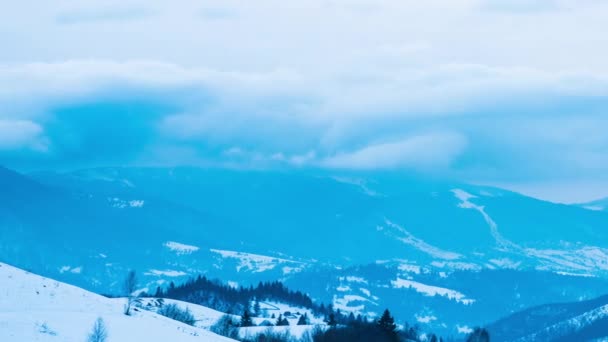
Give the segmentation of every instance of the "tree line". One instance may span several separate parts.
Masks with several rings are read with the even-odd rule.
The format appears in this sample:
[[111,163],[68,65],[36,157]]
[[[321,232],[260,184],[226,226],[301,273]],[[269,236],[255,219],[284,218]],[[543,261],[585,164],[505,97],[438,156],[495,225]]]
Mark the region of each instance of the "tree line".
[[[212,331],[239,340],[238,329],[254,326],[252,317],[268,317],[260,308],[260,301],[275,301],[311,310],[315,315],[324,317],[325,326],[311,329],[299,340],[294,338],[288,333],[269,330],[252,339],[239,339],[247,342],[355,342],[372,341],[383,342],[422,341],[437,342],[452,341],[452,339],[445,340],[433,334],[421,334],[418,328],[407,323],[398,326],[387,308],[377,321],[361,315],[348,314],[334,309],[332,305],[317,304],[307,295],[299,291],[292,291],[279,281],[261,282],[256,286],[242,287],[234,287],[201,275],[178,285],[172,282],[164,289],[159,286],[153,295],[146,293],[139,294],[143,297],[168,298],[205,306],[228,313],[217,322]],[[477,328],[466,338],[466,342],[490,342],[489,333],[484,328]],[[128,298],[125,314],[129,314],[129,308],[132,303],[132,290],[136,281],[134,272],[130,271],[125,281],[125,288]],[[290,323],[280,314],[276,318],[274,314],[270,317],[275,321],[266,321],[268,326],[284,326]],[[171,318],[175,313],[188,318],[188,324],[194,324],[194,319],[189,312],[181,312],[175,308],[171,308],[166,316]],[[305,315],[300,315],[297,325],[309,325],[309,318]],[[240,320],[235,320],[229,313],[240,314]]]

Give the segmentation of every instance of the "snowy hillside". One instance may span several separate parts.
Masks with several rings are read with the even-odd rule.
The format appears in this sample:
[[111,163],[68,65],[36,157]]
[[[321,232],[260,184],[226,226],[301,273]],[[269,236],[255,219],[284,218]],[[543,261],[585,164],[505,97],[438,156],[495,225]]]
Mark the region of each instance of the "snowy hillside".
[[[327,325],[322,318],[316,317],[312,310],[299,307],[295,307],[284,303],[270,302],[259,302],[262,313],[260,317],[252,317],[253,326],[239,329],[239,336],[243,338],[252,338],[269,330],[276,333],[288,333],[292,336],[299,339],[303,336],[305,332],[314,330],[318,326],[324,327]],[[209,330],[216,324],[225,313],[211,309],[207,307],[173,299],[162,299],[164,305],[174,304],[183,310],[188,310],[194,317],[196,321],[194,325],[197,327]],[[142,307],[156,312],[159,300],[156,298],[144,298],[142,301]],[[274,324],[278,316],[282,316],[289,322],[289,326],[268,326],[267,323]],[[309,319],[307,325],[297,325],[299,317],[305,314]],[[229,314],[235,322],[240,322],[241,316],[233,314]],[[253,306],[249,311],[253,311]]]
[[124,299],[109,299],[73,286],[38,276],[0,262],[0,342],[47,341],[81,342],[85,340],[97,318],[102,318],[107,328],[109,341],[168,341],[183,342],[194,341],[227,342],[232,340],[212,333],[204,329],[189,326],[151,312],[143,311],[135,311],[131,317],[123,314]]
[[489,325],[488,329],[493,336],[493,340],[506,342],[515,341],[521,342],[544,341],[588,341],[603,338],[608,338],[608,295],[587,301],[543,305],[535,307],[516,313]]

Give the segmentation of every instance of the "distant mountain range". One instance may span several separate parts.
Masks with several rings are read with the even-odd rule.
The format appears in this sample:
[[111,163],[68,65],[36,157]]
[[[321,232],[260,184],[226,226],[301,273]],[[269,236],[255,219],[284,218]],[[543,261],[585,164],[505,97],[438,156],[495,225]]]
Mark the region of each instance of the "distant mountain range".
[[585,203],[578,205],[586,209],[600,211],[608,211],[608,198],[604,198],[602,199],[601,199]]
[[98,168],[65,173],[41,172],[25,175],[0,168],[0,211],[0,260],[100,292],[118,291],[118,282],[128,269],[137,269],[150,288],[201,273],[243,284],[279,279],[343,310],[372,315],[390,306],[398,317],[456,334],[533,305],[597,297],[607,291],[608,276],[608,213],[541,201],[501,189],[395,173],[329,173],[325,171],[252,171],[188,168]]
[[516,341],[520,342],[531,341],[545,341],[550,342],[565,341],[590,341],[608,338],[608,295],[591,300],[576,302],[543,305],[531,308],[511,315],[488,326],[493,341]]

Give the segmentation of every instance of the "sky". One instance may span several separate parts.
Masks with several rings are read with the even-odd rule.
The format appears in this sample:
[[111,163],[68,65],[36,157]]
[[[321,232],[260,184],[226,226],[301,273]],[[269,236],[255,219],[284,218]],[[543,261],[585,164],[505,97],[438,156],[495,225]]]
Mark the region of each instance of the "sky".
[[0,18],[0,164],[20,170],[69,169],[103,166],[161,166],[194,165],[212,167],[353,170],[408,170],[482,184],[498,185],[540,198],[560,202],[580,202],[608,196],[608,2],[600,0],[411,0],[203,1],[45,1],[22,0],[4,3]]

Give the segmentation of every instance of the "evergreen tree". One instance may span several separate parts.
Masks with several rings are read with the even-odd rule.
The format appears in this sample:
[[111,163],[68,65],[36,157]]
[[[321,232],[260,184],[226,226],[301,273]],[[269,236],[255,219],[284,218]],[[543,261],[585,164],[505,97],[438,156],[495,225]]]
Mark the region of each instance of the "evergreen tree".
[[278,317],[275,325],[278,326],[287,326],[289,325],[289,321],[280,314],[279,317]]
[[249,327],[254,325],[250,314],[248,309],[246,308],[242,314],[240,326],[243,327]]
[[396,324],[394,323],[394,319],[390,314],[390,310],[386,309],[381,317],[377,322],[380,329],[388,333],[393,334],[396,332]]
[[253,309],[254,313],[255,316],[258,317],[261,315],[261,311],[260,304],[258,300],[255,300]]
[[327,319],[325,320],[328,326],[329,325],[331,327],[335,327],[337,325],[337,321],[336,321],[334,313],[330,313]]
[[475,328],[473,332],[469,335],[466,341],[469,342],[488,342],[490,341],[490,337],[489,333],[486,329],[477,327],[479,328]]
[[306,313],[304,313],[304,314],[300,316],[298,320],[297,325],[308,325],[309,323],[308,317]]
[[347,320],[348,322],[346,323],[350,324],[354,323],[356,320],[356,319],[353,313],[351,312],[348,317]]

